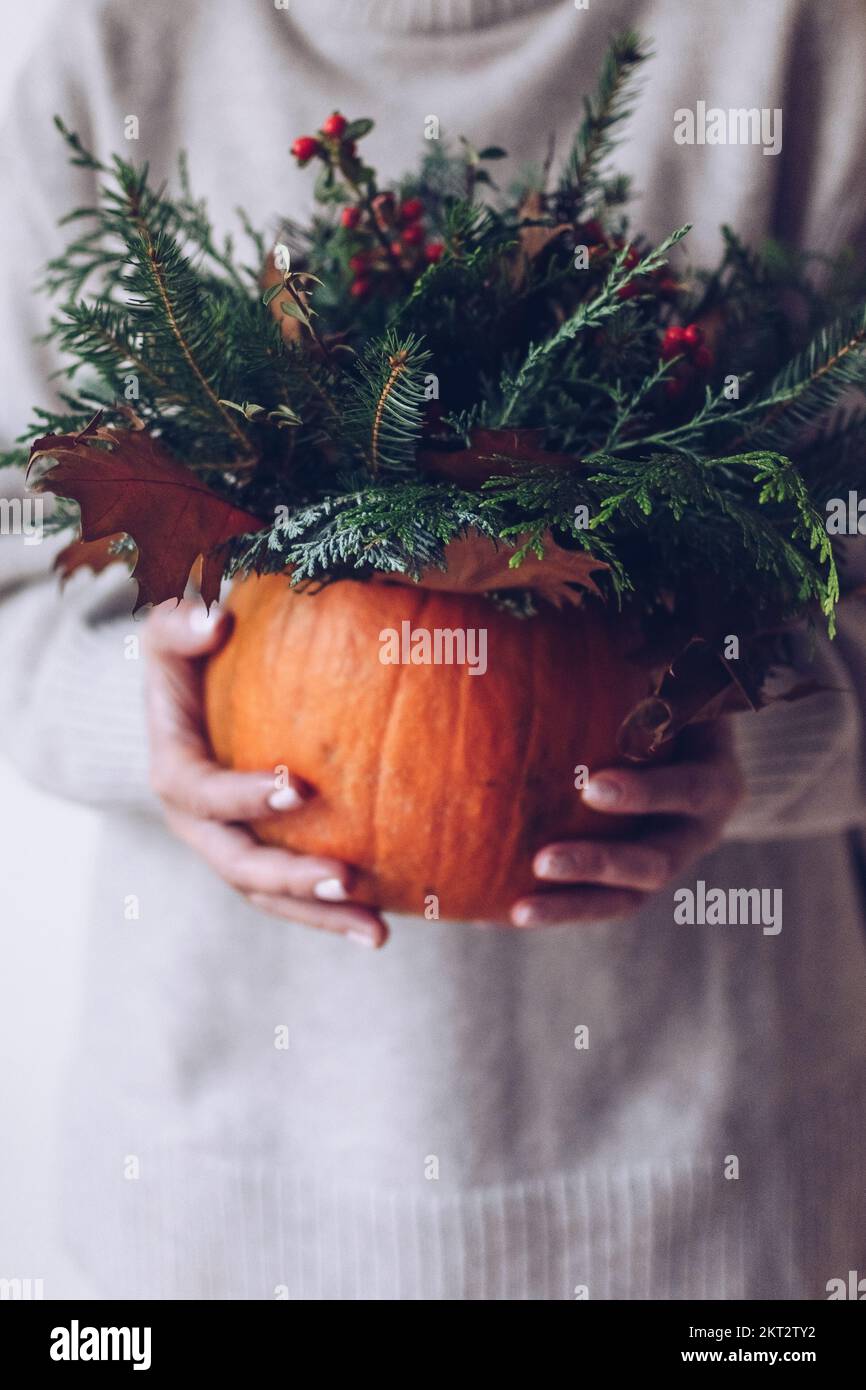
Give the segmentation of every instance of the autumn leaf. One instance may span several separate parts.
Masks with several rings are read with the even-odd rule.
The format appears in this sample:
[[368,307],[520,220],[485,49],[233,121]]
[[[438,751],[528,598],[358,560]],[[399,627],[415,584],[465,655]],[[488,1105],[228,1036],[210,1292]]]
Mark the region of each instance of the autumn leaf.
[[[32,445],[27,482],[36,492],[51,492],[79,503],[81,514],[81,542],[86,546],[125,534],[136,544],[138,555],[133,574],[139,585],[136,610],[146,604],[182,597],[196,560],[201,557],[201,595],[208,606],[217,600],[223,571],[223,550],[231,537],[263,528],[260,519],[220,498],[148,433],[140,430],[115,430],[99,426],[98,417],[78,435],[46,435]],[[91,550],[69,554],[61,567],[65,573],[96,558],[101,569],[105,551]]]
[[[600,596],[600,591],[592,577],[592,572],[609,569],[607,565],[583,551],[569,551],[559,546],[548,531],[541,539],[545,551],[541,559],[530,550],[520,564],[511,568],[510,562],[518,547],[500,542],[496,544],[489,538],[472,531],[466,536],[452,540],[445,548],[446,570],[432,568],[426,571],[417,583],[424,588],[463,593],[479,593],[509,589],[529,590],[560,608],[564,602],[580,605],[583,590]],[[379,582],[414,583],[407,576],[377,575]]]
[[501,429],[475,428],[470,435],[470,446],[466,449],[451,451],[421,450],[417,462],[427,471],[471,489],[481,486],[487,479],[530,467],[575,469],[580,461],[575,456],[550,452],[543,447],[544,430],[509,428]]
[[547,249],[550,244],[558,240],[565,232],[573,230],[570,223],[563,223],[551,226],[541,224],[546,213],[544,195],[538,191],[532,191],[525,197],[518,210],[518,220],[524,224],[518,229],[518,245],[510,259],[508,272],[509,282],[513,290],[519,291],[525,283],[530,265]]
[[800,681],[773,695],[765,693],[763,675],[751,672],[747,661],[739,669],[703,638],[693,637],[659,674],[655,693],[637,704],[621,723],[617,736],[617,748],[629,761],[640,762],[651,759],[689,725],[713,722],[725,714],[749,710],[756,711],[779,702],[795,702],[832,688],[813,680]]
[[130,560],[131,556],[128,551],[122,554],[117,553],[113,547],[124,538],[122,533],[116,533],[93,541],[75,540],[58,553],[54,563],[54,569],[60,573],[62,582],[67,581],[76,570],[89,567],[94,573],[98,573],[121,560]]

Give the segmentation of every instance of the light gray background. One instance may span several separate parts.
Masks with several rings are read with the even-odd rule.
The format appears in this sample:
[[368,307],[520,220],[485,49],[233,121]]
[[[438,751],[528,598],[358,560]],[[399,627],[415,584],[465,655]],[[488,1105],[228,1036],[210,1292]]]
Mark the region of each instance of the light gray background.
[[[78,1007],[87,880],[92,866],[94,831],[92,816],[85,809],[55,800],[29,787],[0,759],[0,979],[0,1278],[42,1279],[45,1298],[87,1296],[95,1292],[60,1248],[56,1230],[57,1145],[54,1121],[68,1043]],[[74,6],[60,5],[57,0],[31,0],[4,8],[3,41],[0,45],[0,106],[5,115],[13,79],[49,24],[60,27],[74,22]]]

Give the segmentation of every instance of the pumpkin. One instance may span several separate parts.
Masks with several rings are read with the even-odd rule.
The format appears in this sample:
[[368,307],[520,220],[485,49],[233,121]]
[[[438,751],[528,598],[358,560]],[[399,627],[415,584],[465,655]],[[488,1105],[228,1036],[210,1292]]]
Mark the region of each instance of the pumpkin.
[[[215,756],[223,765],[243,770],[286,768],[311,784],[316,793],[301,809],[262,819],[253,827],[262,841],[303,853],[335,855],[360,871],[355,898],[388,910],[462,920],[504,921],[517,897],[540,889],[531,869],[534,852],[554,839],[621,832],[626,822],[590,811],[575,788],[575,769],[615,763],[617,730],[626,713],[649,692],[649,673],[628,658],[636,637],[629,621],[595,601],[561,612],[549,606],[531,619],[519,619],[478,594],[446,592],[406,585],[340,580],[314,593],[299,591],[283,574],[248,578],[235,584],[228,602],[235,621],[227,645],[208,662],[204,685],[207,724]],[[473,674],[468,664],[388,664],[383,658],[395,634],[462,630],[486,631],[486,671]]]

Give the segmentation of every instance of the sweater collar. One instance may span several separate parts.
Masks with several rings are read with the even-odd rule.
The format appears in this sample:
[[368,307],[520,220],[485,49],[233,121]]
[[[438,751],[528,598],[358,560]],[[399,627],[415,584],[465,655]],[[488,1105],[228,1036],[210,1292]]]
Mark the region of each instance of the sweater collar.
[[309,11],[309,20],[349,30],[370,29],[400,33],[443,33],[476,30],[539,10],[547,10],[563,0],[292,0],[292,9],[301,12]]

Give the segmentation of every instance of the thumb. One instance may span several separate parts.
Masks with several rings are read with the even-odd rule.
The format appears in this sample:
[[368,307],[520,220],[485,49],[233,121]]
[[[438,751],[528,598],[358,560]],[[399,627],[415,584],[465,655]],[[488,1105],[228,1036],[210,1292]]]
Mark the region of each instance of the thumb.
[[217,605],[212,605],[208,612],[201,600],[184,600],[179,604],[165,603],[154,609],[148,621],[146,633],[148,646],[154,655],[193,658],[213,653],[225,640],[231,627],[231,615]]

